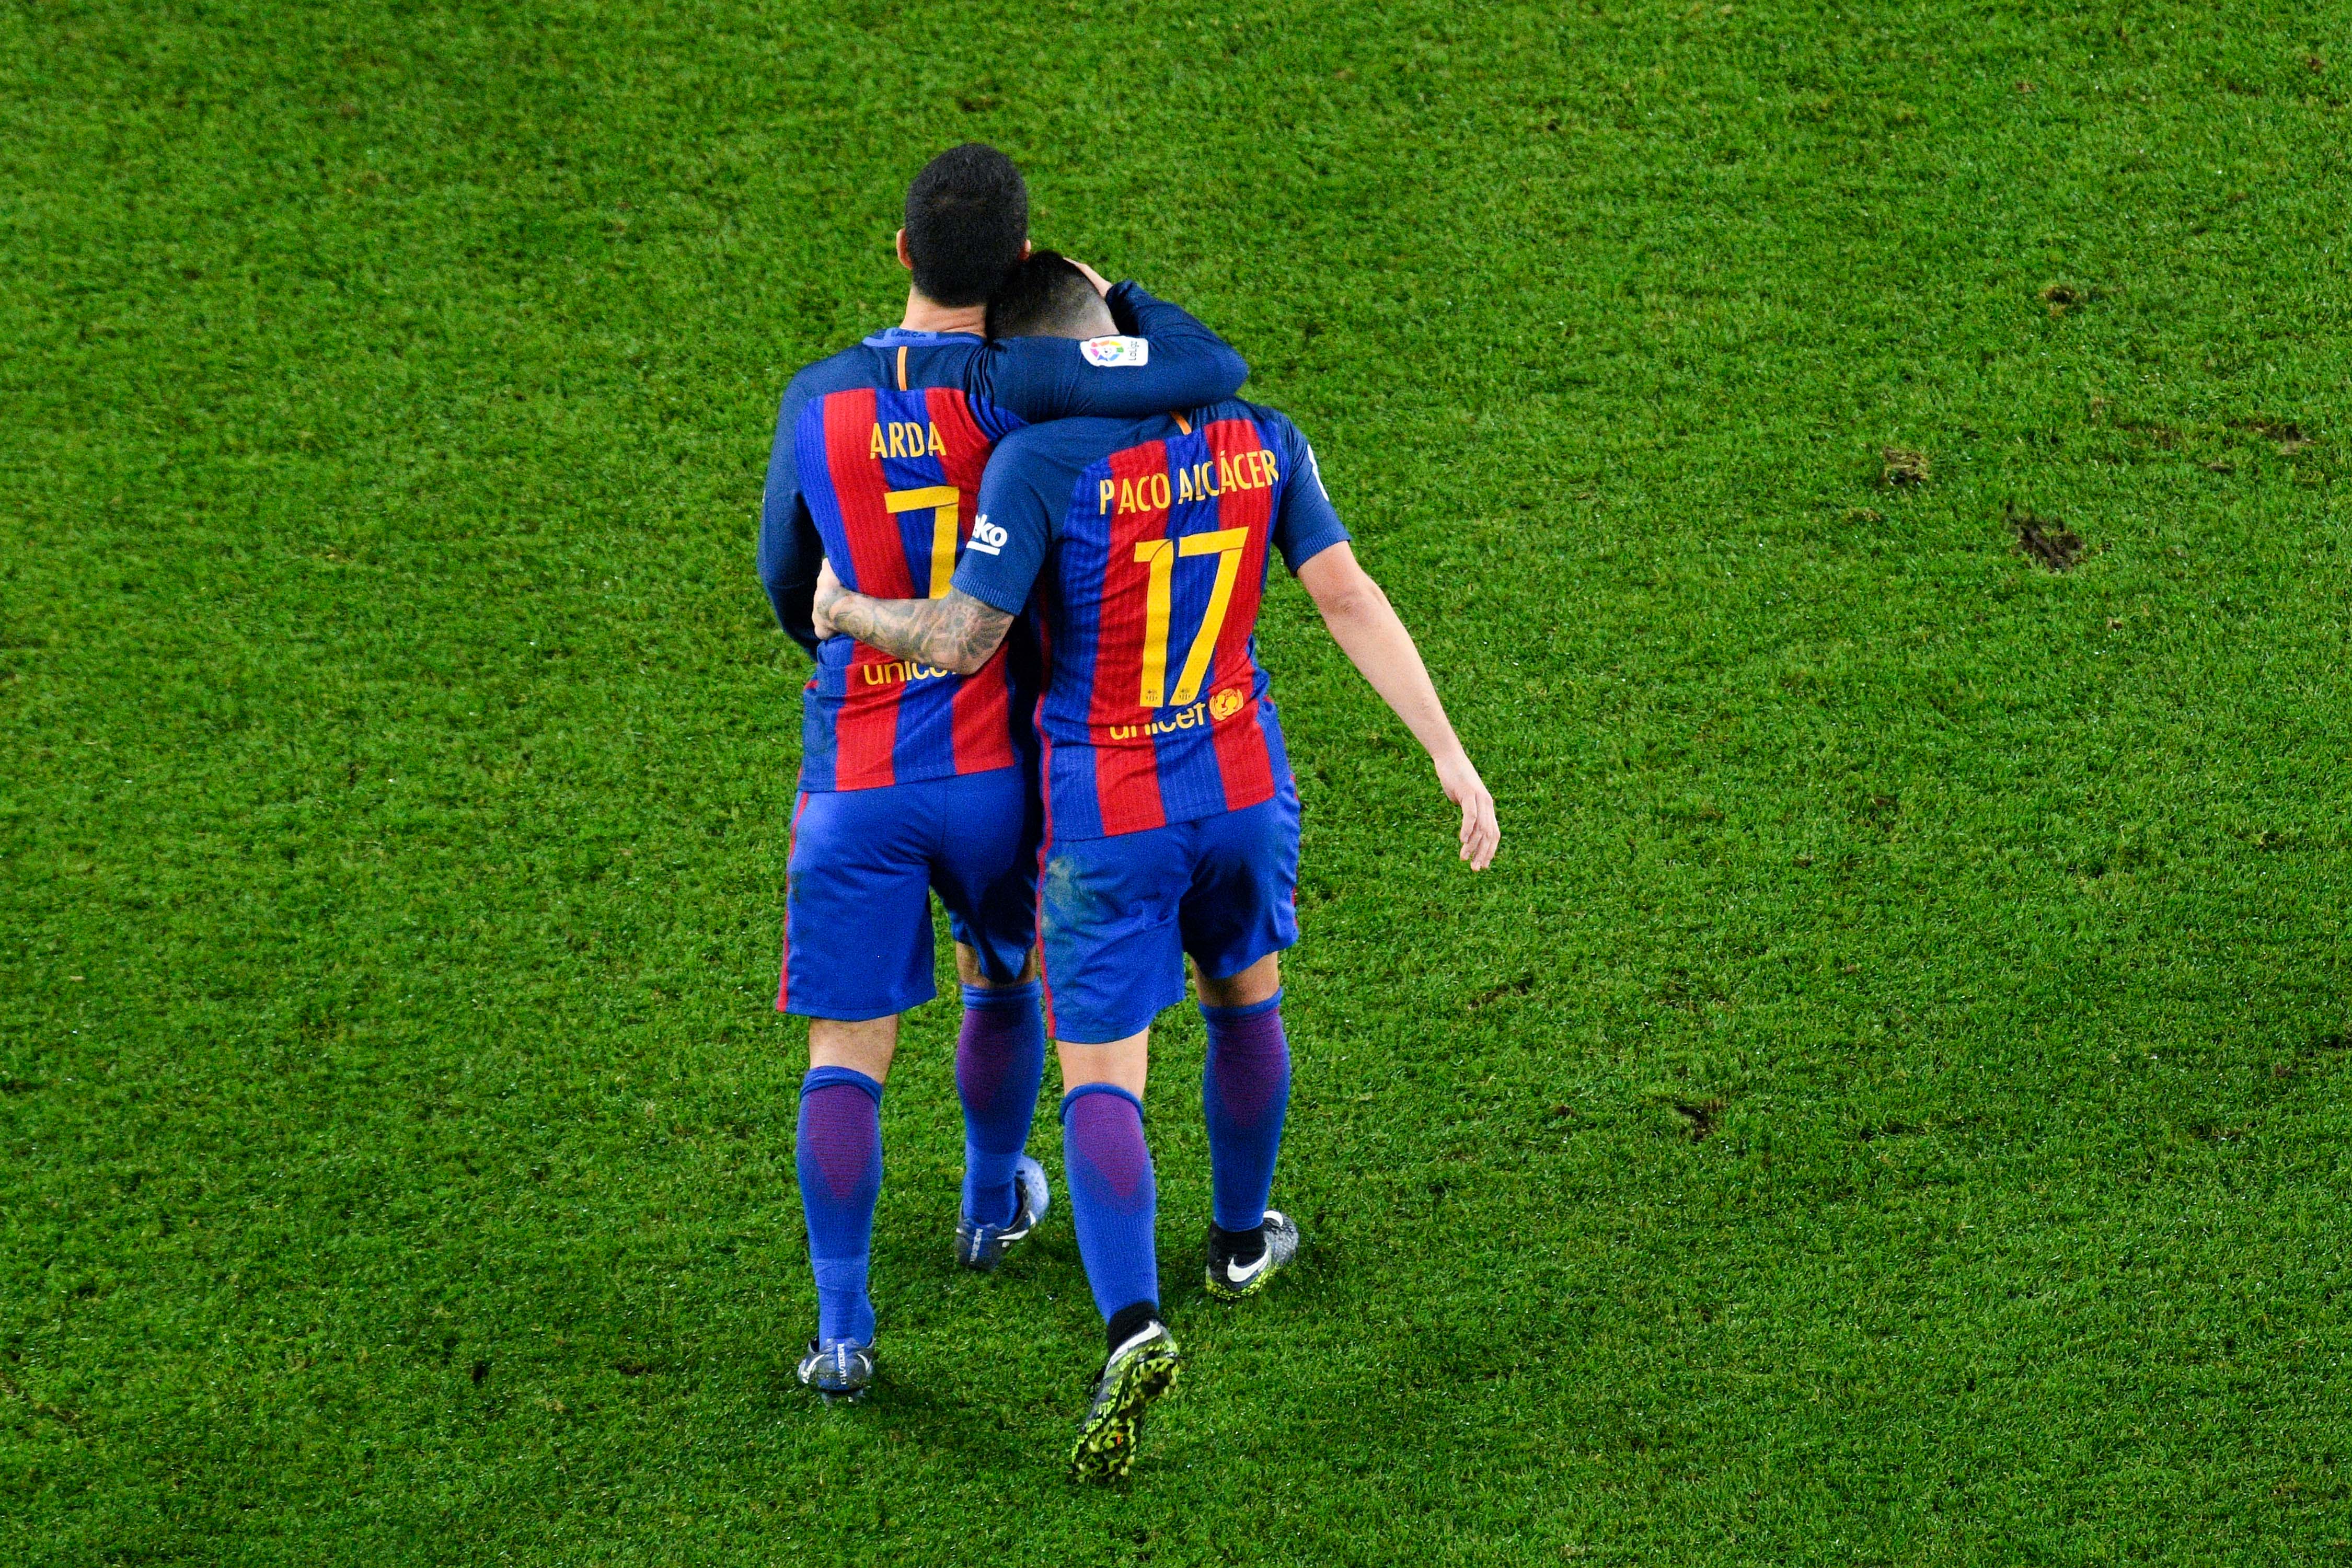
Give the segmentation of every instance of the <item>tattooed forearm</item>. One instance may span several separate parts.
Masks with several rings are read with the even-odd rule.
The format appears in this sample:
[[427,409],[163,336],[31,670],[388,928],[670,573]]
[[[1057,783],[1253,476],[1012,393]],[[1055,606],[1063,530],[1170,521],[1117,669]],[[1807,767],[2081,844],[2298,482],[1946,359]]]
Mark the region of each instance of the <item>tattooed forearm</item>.
[[945,597],[932,600],[881,600],[843,591],[829,599],[819,597],[824,616],[834,629],[896,655],[968,675],[981,668],[1002,643],[1013,616],[953,588]]

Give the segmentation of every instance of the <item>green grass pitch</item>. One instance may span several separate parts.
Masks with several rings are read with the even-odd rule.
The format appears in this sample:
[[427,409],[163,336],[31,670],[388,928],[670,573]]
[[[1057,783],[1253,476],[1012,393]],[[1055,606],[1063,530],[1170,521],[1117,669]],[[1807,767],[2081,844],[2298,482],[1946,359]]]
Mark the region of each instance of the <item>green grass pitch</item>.
[[[1285,4],[1252,9],[1073,5],[16,0],[0,16],[0,1554],[20,1563],[2338,1563],[2352,1556],[2352,638],[2346,489],[2352,455],[2352,7],[2320,4]],[[749,554],[775,400],[792,369],[896,318],[904,282],[887,248],[904,181],[933,151],[978,137],[1024,162],[1040,238],[1197,308],[1254,361],[1253,394],[1296,415],[1501,802],[1504,858],[1472,878],[1423,763],[1281,582],[1263,626],[1307,805],[1302,941],[1287,968],[1297,1088],[1276,1196],[1307,1228],[1301,1272],[1240,1310],[1202,1299],[1198,1019],[1170,1014],[1150,1091],[1168,1309],[1191,1361],[1125,1487],[1080,1491],[1058,1469],[1100,1345],[1064,1210],[999,1279],[950,1269],[958,1142],[947,1005],[916,1014],[890,1091],[876,1268],[885,1382],[866,1407],[816,1409],[790,1375],[813,1315],[790,1153],[802,1032],[770,1011],[802,658],[771,626]]]

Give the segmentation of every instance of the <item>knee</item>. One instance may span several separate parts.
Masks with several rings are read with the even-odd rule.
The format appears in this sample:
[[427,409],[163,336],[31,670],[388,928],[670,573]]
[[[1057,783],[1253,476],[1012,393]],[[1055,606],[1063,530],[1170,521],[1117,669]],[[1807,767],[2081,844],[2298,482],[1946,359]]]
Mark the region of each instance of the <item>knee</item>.
[[880,1018],[854,1021],[813,1018],[810,1023],[809,1053],[810,1068],[840,1067],[857,1071],[879,1083],[885,1081],[895,1050],[898,1020],[895,1015]]
[[960,942],[955,944],[955,956],[959,980],[961,984],[983,988],[1030,984],[1039,978],[1040,971],[1038,952],[1034,945],[1025,955],[1019,974],[1011,981],[995,980],[987,974],[975,950]]
[[1270,953],[1236,974],[1217,980],[1200,973],[1195,967],[1194,981],[1202,1005],[1213,1007],[1252,1006],[1274,998],[1281,989],[1278,954]]

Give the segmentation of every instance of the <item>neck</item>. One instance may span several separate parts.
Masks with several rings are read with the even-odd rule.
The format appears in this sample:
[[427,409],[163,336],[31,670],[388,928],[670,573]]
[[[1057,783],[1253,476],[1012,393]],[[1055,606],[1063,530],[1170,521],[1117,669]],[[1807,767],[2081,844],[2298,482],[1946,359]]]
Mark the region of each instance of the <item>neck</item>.
[[905,330],[932,332],[964,332],[980,335],[984,333],[986,308],[984,304],[958,307],[942,306],[910,289],[902,325]]

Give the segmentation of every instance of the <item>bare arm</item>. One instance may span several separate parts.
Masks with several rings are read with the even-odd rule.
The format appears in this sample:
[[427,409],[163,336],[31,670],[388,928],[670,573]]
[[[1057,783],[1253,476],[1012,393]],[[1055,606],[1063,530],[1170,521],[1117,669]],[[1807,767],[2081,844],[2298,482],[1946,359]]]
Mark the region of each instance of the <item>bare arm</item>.
[[1477,870],[1491,863],[1500,840],[1494,800],[1454,733],[1413,641],[1377,583],[1356,562],[1350,546],[1340,542],[1318,552],[1299,569],[1298,579],[1313,599],[1328,630],[1366,680],[1406,724],[1430,755],[1445,795],[1461,808],[1460,857]]
[[896,655],[969,676],[982,668],[1002,643],[1014,617],[954,588],[942,598],[921,600],[884,600],[852,593],[844,588],[827,562],[819,574],[812,614],[818,637],[845,634]]

